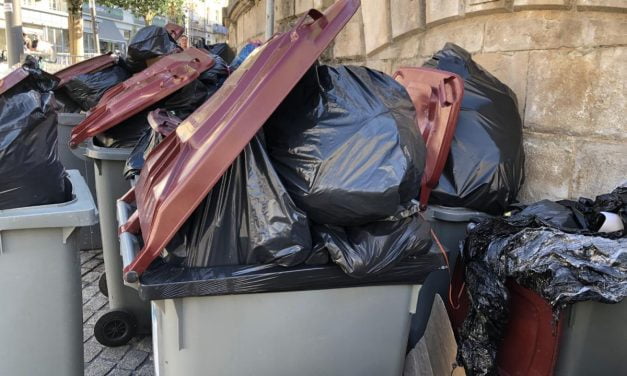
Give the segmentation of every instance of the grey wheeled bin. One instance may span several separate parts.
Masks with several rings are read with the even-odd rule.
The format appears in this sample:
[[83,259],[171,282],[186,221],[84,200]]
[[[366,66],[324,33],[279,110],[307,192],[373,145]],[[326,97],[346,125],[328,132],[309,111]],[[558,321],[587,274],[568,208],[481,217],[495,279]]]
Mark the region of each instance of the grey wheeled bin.
[[[137,288],[142,298],[152,301],[153,346],[155,367],[160,375],[246,375],[267,376],[286,375],[334,375],[351,376],[374,375],[402,375],[410,325],[422,283],[429,274],[444,267],[440,252],[432,247],[429,252],[403,262],[383,273],[358,279],[348,276],[336,265],[304,265],[287,268],[273,265],[254,265],[184,268],[156,262],[134,282],[128,284]],[[139,236],[123,231],[119,236],[124,265],[130,265],[140,252]],[[126,224],[134,209],[130,204],[120,200],[118,204],[118,219],[120,224]]]
[[73,190],[72,200],[64,203],[26,207],[0,211],[0,375],[61,375],[74,376],[83,375],[83,349],[81,276],[77,228],[97,224],[97,211],[89,190],[78,171],[70,170],[68,174]]
[[[72,129],[76,126],[85,118],[85,114],[75,113],[58,113],[58,125],[57,129],[58,137],[58,150],[59,158],[66,170],[78,170],[84,178],[93,197],[96,195],[95,186],[94,167],[92,162],[87,160],[83,155],[78,155],[69,148],[69,142]],[[92,226],[82,228],[78,230],[78,236],[79,246],[81,250],[96,249],[101,249],[102,247],[100,228],[97,224]]]
[[137,334],[149,334],[151,329],[150,307],[149,303],[141,300],[135,290],[124,285],[122,277],[122,260],[120,254],[116,213],[116,200],[125,194],[131,187],[130,182],[124,179],[123,172],[125,163],[132,150],[131,148],[111,148],[99,147],[88,141],[85,151],[87,158],[92,159],[95,171],[96,194],[100,215],[100,224],[105,271],[100,281],[101,291],[107,295],[109,300],[109,311],[99,318],[94,327],[95,338],[102,344],[106,346],[117,346],[124,345]]

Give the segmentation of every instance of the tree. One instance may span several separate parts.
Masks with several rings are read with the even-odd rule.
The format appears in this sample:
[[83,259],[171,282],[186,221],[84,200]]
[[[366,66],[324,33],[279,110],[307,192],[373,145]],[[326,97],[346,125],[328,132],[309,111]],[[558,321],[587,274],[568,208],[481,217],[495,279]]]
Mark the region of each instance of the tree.
[[181,14],[184,0],[98,0],[98,3],[105,6],[122,8],[130,11],[136,15],[144,18],[146,25],[150,25],[153,19],[156,15],[175,14]]
[[82,12],[83,0],[68,0],[68,28],[71,63],[77,63],[84,54],[83,37],[83,21]]

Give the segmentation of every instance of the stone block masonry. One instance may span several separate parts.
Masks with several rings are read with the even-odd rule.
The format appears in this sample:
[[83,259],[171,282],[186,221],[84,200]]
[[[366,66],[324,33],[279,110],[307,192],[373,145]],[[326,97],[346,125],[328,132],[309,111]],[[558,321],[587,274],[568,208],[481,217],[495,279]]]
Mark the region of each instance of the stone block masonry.
[[[627,178],[627,112],[625,83],[627,79],[627,0],[362,0],[362,7],[323,56],[326,63],[363,64],[390,74],[402,66],[419,66],[447,42],[456,43],[472,53],[478,63],[512,88],[517,96],[524,125],[527,179],[519,198],[525,202],[545,198],[552,199],[590,197],[607,192]],[[259,13],[264,11],[260,0],[232,0],[229,5],[228,20],[230,44],[240,46],[251,39],[260,37]],[[284,30],[310,7],[325,7],[331,4],[331,0],[275,0],[277,30]]]

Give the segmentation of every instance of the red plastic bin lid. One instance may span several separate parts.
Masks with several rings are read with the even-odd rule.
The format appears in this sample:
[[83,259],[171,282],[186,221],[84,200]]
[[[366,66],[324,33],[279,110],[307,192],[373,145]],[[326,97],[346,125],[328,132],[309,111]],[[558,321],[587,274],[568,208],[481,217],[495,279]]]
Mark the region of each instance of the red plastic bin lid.
[[116,57],[109,53],[91,58],[72,65],[59,71],[54,74],[60,81],[58,87],[60,88],[73,78],[79,75],[89,73],[96,72],[114,65],[115,63]]
[[[227,80],[221,89],[190,116],[148,156],[137,184],[123,199],[129,201],[135,198],[137,210],[120,230],[143,235],[144,246],[132,263],[125,268],[124,273],[126,281],[135,280],[159,254],[236,158],[291,90],[350,19],[360,6],[360,0],[339,0],[322,13],[312,9],[298,21],[294,27],[285,33],[278,34],[253,52],[249,57]],[[307,22],[309,15],[314,21]]]
[[405,87],[416,109],[417,123],[426,144],[427,154],[425,165],[425,170],[422,180],[420,198],[420,205],[424,209],[428,203],[430,193],[437,185],[448,156],[455,131],[464,91],[463,79],[454,73],[428,68],[414,68],[401,68],[394,74],[394,78]]
[[9,73],[4,77],[0,81],[0,95],[4,94],[7,91],[29,76],[29,72],[23,68],[19,68],[15,69]]
[[70,141],[70,146],[75,147],[85,140],[111,128],[123,121],[138,113],[175,92],[197,78],[200,74],[213,66],[215,62],[210,55],[195,48],[189,48],[182,52],[162,57],[152,65],[123,82],[108,90],[89,114],[80,124],[72,129]]

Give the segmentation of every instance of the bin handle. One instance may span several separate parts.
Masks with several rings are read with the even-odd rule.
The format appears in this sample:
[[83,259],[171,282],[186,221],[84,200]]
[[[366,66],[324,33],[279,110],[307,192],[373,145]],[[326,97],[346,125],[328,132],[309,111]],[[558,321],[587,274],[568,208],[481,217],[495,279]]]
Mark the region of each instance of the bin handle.
[[[120,252],[122,259],[123,269],[132,263],[140,250],[139,243],[137,236],[127,231],[124,231],[119,233],[120,248]],[[117,205],[117,218],[119,226],[121,226],[127,223],[133,209],[131,205],[121,200],[117,200],[116,207]],[[131,286],[138,281],[138,275],[134,272],[129,272],[125,277],[125,281],[129,283]]]

